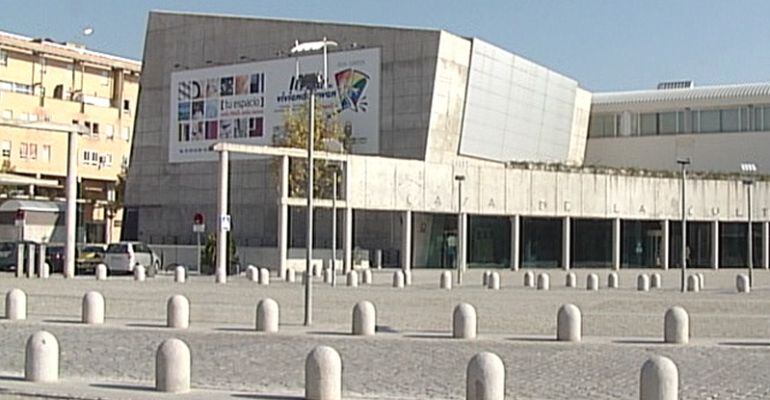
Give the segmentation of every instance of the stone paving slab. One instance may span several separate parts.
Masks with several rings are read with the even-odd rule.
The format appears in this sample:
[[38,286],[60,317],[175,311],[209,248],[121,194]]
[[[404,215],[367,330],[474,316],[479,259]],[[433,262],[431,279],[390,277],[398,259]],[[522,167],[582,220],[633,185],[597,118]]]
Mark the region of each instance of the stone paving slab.
[[[148,392],[132,391],[130,385],[153,386],[155,349],[165,337],[179,337],[189,343],[193,357],[193,385],[199,390],[230,398],[263,398],[301,396],[304,383],[304,358],[311,348],[321,344],[334,346],[343,356],[345,397],[380,399],[464,399],[465,371],[468,360],[478,351],[493,351],[502,357],[507,369],[507,399],[637,399],[639,369],[646,358],[654,354],[668,355],[680,368],[682,399],[769,399],[770,341],[767,316],[770,309],[770,273],[757,271],[757,289],[747,296],[734,293],[734,271],[707,271],[705,292],[683,294],[676,291],[678,271],[664,272],[665,290],[641,294],[634,290],[637,271],[621,271],[621,290],[589,291],[563,288],[563,272],[551,271],[552,291],[545,292],[521,288],[521,272],[502,271],[503,290],[495,291],[480,289],[480,271],[472,271],[466,277],[467,287],[446,292],[438,289],[439,271],[414,271],[415,286],[401,291],[389,287],[390,272],[376,273],[374,287],[330,288],[318,283],[316,293],[316,324],[309,329],[302,326],[302,285],[275,283],[265,289],[240,277],[225,285],[214,285],[209,277],[195,277],[185,284],[175,284],[166,276],[139,283],[124,277],[101,283],[88,278],[40,281],[0,276],[0,291],[19,286],[29,294],[30,320],[25,322],[0,321],[0,369],[7,377],[22,376],[24,340],[36,330],[46,329],[58,336],[61,346],[63,387],[106,391],[95,398],[145,398]],[[664,310],[674,304],[684,305],[691,313],[694,340],[688,346],[671,346],[660,343]],[[583,308],[585,343],[574,345],[553,342],[556,309],[565,302],[574,302]],[[481,340],[463,341],[448,340],[451,310],[458,301],[470,301],[479,310]],[[377,307],[381,333],[375,338],[349,337],[351,306],[360,299],[372,300]],[[268,295],[281,303],[281,335],[261,335],[252,331],[256,301]],[[192,328],[177,332],[162,328],[165,321],[165,298],[179,291],[191,298]],[[82,293],[95,289],[103,292],[107,301],[107,326],[88,327],[78,324]],[[0,378],[0,389],[16,385],[25,387],[26,383]],[[91,386],[102,382],[128,386],[123,389]],[[590,271],[579,270],[578,283]],[[608,271],[601,271],[603,284]]]

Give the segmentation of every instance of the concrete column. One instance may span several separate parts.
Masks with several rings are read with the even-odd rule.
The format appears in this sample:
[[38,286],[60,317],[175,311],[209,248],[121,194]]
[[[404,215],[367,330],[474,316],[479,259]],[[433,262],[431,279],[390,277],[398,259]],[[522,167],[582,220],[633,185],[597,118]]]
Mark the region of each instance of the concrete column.
[[68,132],[67,174],[65,187],[66,195],[66,206],[65,221],[66,231],[65,252],[63,274],[65,278],[73,278],[75,275],[75,259],[76,227],[77,207],[76,203],[77,189],[77,153],[78,155],[77,144],[78,134],[75,132]]
[[664,270],[668,270],[670,266],[670,225],[668,220],[662,220],[661,223],[661,228],[662,234],[660,246],[661,250],[661,266]]
[[41,243],[38,247],[37,269],[39,278],[47,278],[49,275],[44,273],[46,261],[45,262],[46,250],[46,245]]
[[219,169],[218,202],[217,225],[218,223],[216,258],[216,283],[226,283],[227,277],[227,247],[228,233],[222,221],[228,213],[229,161],[229,151],[221,151],[219,159],[220,162]]
[[762,268],[766,269],[770,269],[770,222],[763,222],[762,225]]
[[16,278],[23,278],[24,276],[25,265],[24,262],[24,256],[26,249],[23,243],[19,243],[16,247],[17,247],[16,268]]
[[412,259],[411,258],[412,232],[412,211],[409,210],[402,213],[402,231],[401,262],[403,270],[411,270]]
[[713,221],[711,225],[711,248],[712,252],[711,259],[711,265],[713,269],[719,269],[720,239],[720,225],[719,221]]
[[566,216],[563,220],[562,225],[562,268],[565,270],[569,270],[571,266],[571,218]]
[[26,269],[28,278],[33,278],[35,275],[35,259],[36,253],[35,244],[27,244],[27,251],[28,254],[27,259],[27,265]]
[[284,155],[281,159],[280,194],[278,213],[278,238],[277,242],[279,258],[279,278],[284,279],[287,266],[288,248],[288,216],[289,212],[288,201],[289,183],[288,185],[289,169],[289,157]]
[[511,239],[510,268],[514,271],[518,271],[520,267],[520,215],[516,215],[511,217]]
[[612,231],[612,268],[619,271],[621,263],[621,254],[622,250],[621,245],[621,222],[620,218],[616,218],[613,220]]
[[344,268],[349,271],[353,269],[353,260],[352,256],[353,246],[353,209],[349,207],[344,208],[343,244]]
[[[467,232],[468,218],[468,214],[463,213],[458,216],[458,226],[457,249],[457,255],[458,269],[460,273],[464,273],[467,269],[467,259],[468,237]],[[463,282],[457,282],[460,284]]]

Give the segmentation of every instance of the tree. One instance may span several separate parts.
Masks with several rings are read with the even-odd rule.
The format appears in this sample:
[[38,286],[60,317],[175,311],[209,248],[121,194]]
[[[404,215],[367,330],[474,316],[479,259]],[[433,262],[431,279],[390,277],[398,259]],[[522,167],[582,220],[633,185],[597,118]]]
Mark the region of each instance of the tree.
[[[309,128],[308,119],[309,104],[307,102],[297,108],[288,110],[284,115],[283,132],[273,137],[273,142],[276,146],[306,149]],[[320,102],[316,102],[314,124],[314,150],[327,150],[325,140],[335,140],[342,143],[346,153],[349,146],[346,142],[344,133],[336,113],[327,114]],[[314,159],[314,196],[321,198],[331,198],[333,178],[333,168],[336,163],[325,160]],[[289,170],[289,196],[296,197],[305,197],[307,184],[307,159],[291,159]],[[280,164],[276,164],[276,178],[280,180]]]
[[[215,234],[209,234],[206,239],[206,242],[203,248],[201,248],[201,253],[202,267],[207,267],[201,272],[212,274],[215,272],[216,266],[217,238]],[[235,266],[239,263],[239,259],[235,243],[231,235],[228,235],[228,246],[227,257],[229,262],[227,263],[229,272],[231,275]]]

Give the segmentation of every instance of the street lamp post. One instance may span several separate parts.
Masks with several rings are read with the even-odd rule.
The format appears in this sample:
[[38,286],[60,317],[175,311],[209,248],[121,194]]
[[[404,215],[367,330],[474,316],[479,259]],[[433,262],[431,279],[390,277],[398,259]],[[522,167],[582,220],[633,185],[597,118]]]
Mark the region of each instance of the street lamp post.
[[747,239],[747,265],[749,281],[749,287],[753,287],[753,244],[752,209],[752,188],[754,181],[754,175],[758,169],[755,163],[741,163],[741,170],[744,174],[742,181],[747,190],[747,220],[748,224]]
[[680,158],[675,161],[681,166],[681,229],[682,233],[681,252],[681,291],[686,292],[686,281],[687,259],[687,226],[686,197],[686,167],[691,163],[691,159],[689,158]]
[[465,237],[465,223],[462,210],[462,186],[465,179],[465,175],[456,175],[455,179],[458,183],[458,211],[457,234],[456,261],[457,267],[457,284],[462,286],[463,280],[463,274],[465,267],[465,251],[464,247],[466,242]]
[[[304,325],[309,327],[312,323],[312,270],[313,224],[313,212],[314,164],[313,160],[314,148],[314,142],[315,94],[316,90],[322,87],[326,87],[326,77],[316,73],[302,75],[297,77],[301,87],[308,91],[309,97],[309,123],[307,145],[307,187],[306,191],[307,201],[307,231],[305,285],[305,300]],[[324,56],[324,65],[327,65],[327,46],[336,46],[337,44],[325,38],[321,41],[301,43],[297,41],[290,51],[291,55],[305,52],[323,50]]]

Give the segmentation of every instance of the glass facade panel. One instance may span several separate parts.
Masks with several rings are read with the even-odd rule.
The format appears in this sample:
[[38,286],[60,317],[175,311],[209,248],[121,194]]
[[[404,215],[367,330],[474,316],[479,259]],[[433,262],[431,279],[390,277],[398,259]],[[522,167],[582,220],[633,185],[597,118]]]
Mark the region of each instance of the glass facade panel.
[[721,128],[720,119],[720,110],[704,110],[697,113],[699,116],[699,132],[710,133],[719,132]]
[[721,132],[736,132],[740,131],[739,114],[739,109],[727,109],[725,110],[721,110]]
[[650,114],[640,114],[640,134],[644,136],[649,135],[657,135],[657,114],[652,113]]
[[761,130],[770,131],[770,107],[764,107],[762,111],[763,121]]
[[661,224],[657,221],[646,221],[632,220],[632,221],[621,221],[621,267],[659,267],[661,264],[661,252],[660,239],[662,236]]
[[659,113],[659,130],[660,134],[672,134],[680,132],[678,124],[678,112],[668,112],[666,113]]
[[521,267],[561,267],[562,259],[561,254],[561,250],[562,234],[561,236],[562,223],[562,219],[532,218],[521,218]]
[[[711,231],[713,226],[710,222],[688,221],[687,228],[688,267],[705,267],[707,268],[712,266],[712,250]],[[672,220],[670,223],[670,266],[679,268],[681,265],[681,221]]]
[[612,220],[577,219],[573,219],[571,223],[571,267],[584,267],[588,268],[599,267],[611,267],[612,263]]
[[501,267],[506,267],[510,265],[509,261],[510,257],[510,241],[511,223],[510,218],[504,217],[476,216],[469,216],[468,225],[469,234],[468,259],[468,263],[469,267],[473,266],[486,267],[490,266]]
[[744,223],[720,223],[720,268],[741,267],[746,267],[747,243],[746,245],[747,233],[747,225]]

